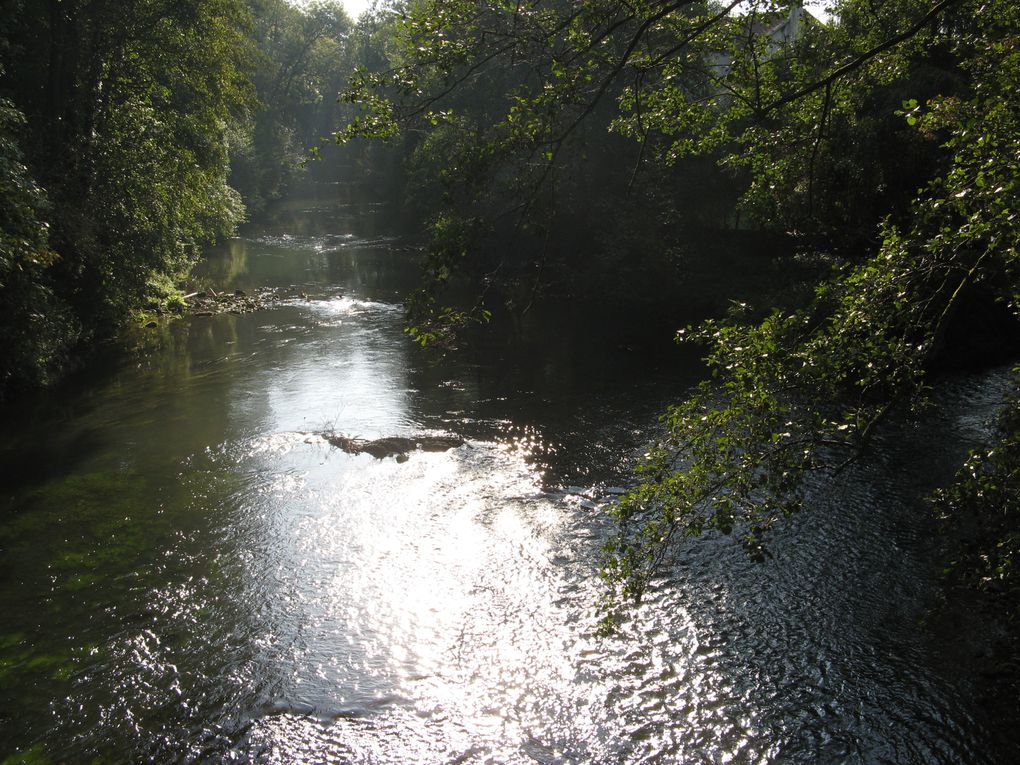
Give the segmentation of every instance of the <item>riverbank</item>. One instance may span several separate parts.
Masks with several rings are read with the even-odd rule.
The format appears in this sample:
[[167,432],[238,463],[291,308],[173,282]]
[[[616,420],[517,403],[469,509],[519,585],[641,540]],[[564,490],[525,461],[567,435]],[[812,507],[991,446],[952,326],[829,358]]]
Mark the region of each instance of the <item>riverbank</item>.
[[175,319],[187,316],[198,317],[209,317],[225,314],[240,315],[268,309],[283,300],[298,298],[310,299],[309,295],[296,286],[291,288],[262,288],[250,293],[240,289],[218,291],[212,288],[188,293],[172,301],[166,306],[151,305],[139,313],[137,324],[152,328],[158,327],[158,319]]

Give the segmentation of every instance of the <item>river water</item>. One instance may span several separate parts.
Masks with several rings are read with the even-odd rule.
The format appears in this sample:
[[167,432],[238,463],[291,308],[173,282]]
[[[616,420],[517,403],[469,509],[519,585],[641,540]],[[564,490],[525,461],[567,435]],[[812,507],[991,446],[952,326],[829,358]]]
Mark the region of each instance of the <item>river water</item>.
[[[664,340],[651,357],[568,312],[534,319],[541,330],[443,355],[421,353],[403,333],[400,301],[415,282],[414,252],[386,235],[373,207],[308,204],[283,227],[229,243],[205,264],[204,282],[225,289],[286,288],[292,296],[257,314],[186,318],[153,330],[138,355],[97,361],[92,377],[58,396],[7,416],[0,455],[0,762],[65,762],[469,763],[991,763],[964,692],[942,677],[920,622],[933,597],[930,542],[924,512],[911,498],[949,471],[960,449],[931,452],[920,472],[912,449],[934,438],[962,443],[981,437],[983,423],[956,415],[961,401],[995,400],[994,380],[956,383],[933,422],[897,433],[839,487],[822,490],[774,539],[774,558],[754,564],[731,539],[710,537],[693,544],[613,638],[595,636],[599,548],[609,528],[604,514],[662,406],[698,378],[701,370]],[[455,433],[467,443],[445,453],[414,452],[406,462],[344,453],[316,434],[329,430],[363,438]]]

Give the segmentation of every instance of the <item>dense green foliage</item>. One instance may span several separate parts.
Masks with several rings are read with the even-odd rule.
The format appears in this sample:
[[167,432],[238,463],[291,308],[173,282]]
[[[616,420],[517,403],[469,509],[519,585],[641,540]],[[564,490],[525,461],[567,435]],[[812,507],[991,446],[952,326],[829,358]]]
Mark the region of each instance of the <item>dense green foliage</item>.
[[55,1],[48,3],[5,3],[1,54],[4,67],[3,92],[17,111],[5,107],[3,130],[6,181],[22,193],[4,199],[16,212],[3,221],[5,236],[18,238],[23,250],[12,258],[13,272],[5,264],[3,325],[0,332],[18,351],[2,359],[1,388],[39,383],[60,366],[77,340],[108,333],[147,298],[164,298],[172,292],[172,281],[194,262],[201,244],[230,231],[243,214],[240,199],[227,184],[226,125],[241,118],[252,102],[248,76],[247,11],[236,1],[197,2],[80,3]]
[[311,149],[331,133],[339,118],[336,96],[349,68],[344,40],[351,26],[339,3],[322,2],[300,9],[282,0],[143,0],[126,5],[112,0],[27,2],[11,0],[0,5],[5,23],[0,33],[0,170],[3,186],[3,216],[0,220],[0,392],[36,386],[53,380],[82,345],[113,334],[136,308],[164,306],[175,301],[177,281],[189,271],[205,245],[232,232],[248,210],[259,213],[296,175]]
[[[914,412],[924,405],[932,372],[991,341],[998,355],[1016,351],[1017,273],[1017,185],[1020,174],[1020,103],[1014,89],[1020,78],[1020,26],[1016,8],[984,6],[972,11],[970,27],[957,32],[945,25],[934,33],[947,36],[970,82],[959,94],[904,104],[906,121],[915,129],[940,136],[947,161],[917,196],[900,226],[887,222],[879,228],[883,238],[872,257],[836,271],[821,287],[809,308],[793,312],[777,311],[756,325],[732,321],[707,326],[694,336],[710,346],[709,363],[716,378],[666,417],[668,437],[643,466],[646,481],[618,509],[624,530],[613,562],[638,591],[671,537],[696,532],[710,524],[728,531],[737,519],[750,544],[757,544],[763,530],[797,505],[796,489],[805,469],[835,468],[866,440],[876,424],[893,413]],[[1010,455],[1008,427],[1002,451]],[[879,58],[871,66],[890,66]]]
[[[510,303],[586,271],[607,270],[619,291],[648,289],[612,256],[620,244],[656,242],[652,257],[667,264],[677,244],[701,229],[751,228],[792,234],[787,249],[807,251],[819,277],[810,300],[797,300],[798,289],[771,305],[748,307],[679,334],[679,339],[704,344],[712,378],[665,415],[663,438],[642,463],[640,484],[616,509],[620,532],[610,545],[607,576],[636,597],[684,538],[711,528],[737,533],[760,555],[770,526],[797,508],[805,473],[848,465],[882,421],[923,411],[936,374],[947,368],[1000,362],[1017,354],[1017,179],[1020,175],[1018,107],[1020,20],[1014,3],[930,0],[885,4],[843,0],[828,26],[805,17],[797,4],[674,2],[435,2],[412,0],[393,21],[391,69],[360,72],[347,96],[365,111],[340,137],[413,135],[411,162],[433,169],[434,231],[430,279],[415,326],[426,341],[440,335],[436,325],[471,314],[442,307],[442,287],[457,271],[474,277],[490,300],[494,292]],[[1016,459],[1008,428],[997,457],[969,470],[1005,487]],[[961,481],[950,495],[956,505],[991,496],[983,482]],[[607,248],[583,239],[548,241],[556,226],[597,231]],[[653,289],[668,292],[671,284],[658,278]],[[611,209],[615,226],[601,224]]]
[[0,381],[0,389],[9,384],[12,377],[27,370],[31,374],[46,374],[49,370],[49,359],[53,358],[61,343],[74,337],[62,326],[67,321],[46,282],[46,272],[54,265],[55,256],[49,248],[49,231],[44,219],[47,207],[46,196],[33,180],[22,162],[21,152],[13,136],[24,122],[23,116],[8,101],[0,100],[0,327],[7,331],[0,332],[0,358],[4,359]]
[[960,577],[966,584],[986,589],[1002,599],[1001,612],[1010,622],[1016,644],[1020,615],[1020,576],[1017,571],[1020,561],[1020,398],[1015,393],[1000,414],[997,426],[998,440],[994,444],[970,454],[952,485],[937,492],[936,499],[941,518],[951,532],[962,535],[967,541],[947,573]]

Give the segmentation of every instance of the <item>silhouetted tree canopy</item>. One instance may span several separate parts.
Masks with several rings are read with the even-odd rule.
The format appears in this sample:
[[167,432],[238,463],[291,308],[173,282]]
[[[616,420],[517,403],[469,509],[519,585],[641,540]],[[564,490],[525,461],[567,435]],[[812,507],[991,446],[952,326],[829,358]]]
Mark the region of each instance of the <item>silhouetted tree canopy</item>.
[[[712,379],[665,415],[665,436],[641,466],[641,483],[618,507],[619,534],[609,548],[609,580],[636,596],[684,537],[712,528],[738,532],[757,555],[771,525],[800,506],[799,490],[807,471],[840,470],[888,418],[923,411],[930,386],[941,369],[1017,357],[1017,210],[1020,18],[1015,3],[920,0],[901,3],[837,2],[833,21],[825,25],[788,3],[624,2],[420,2],[395,5],[389,68],[358,72],[346,97],[364,110],[338,137],[373,136],[400,141],[443,183],[434,208],[430,283],[419,298],[413,331],[426,344],[476,313],[443,307],[442,288],[459,272],[475,278],[484,298],[540,291],[560,262],[571,277],[578,272],[568,241],[550,249],[546,239],[566,220],[599,222],[610,209],[619,212],[612,241],[640,241],[651,220],[668,221],[656,234],[660,256],[692,233],[692,225],[783,231],[790,251],[808,253],[819,275],[811,300],[781,299],[774,305],[746,306],[679,335],[704,346]],[[1017,450],[1007,447],[969,466],[951,497],[978,496],[983,475],[1015,474]],[[730,179],[711,204],[730,209],[712,220],[683,190],[709,177]],[[618,263],[589,241],[586,268]],[[1007,569],[1015,548],[1010,541],[995,554]],[[617,290],[648,287],[620,278]],[[632,214],[635,202],[654,215]]]

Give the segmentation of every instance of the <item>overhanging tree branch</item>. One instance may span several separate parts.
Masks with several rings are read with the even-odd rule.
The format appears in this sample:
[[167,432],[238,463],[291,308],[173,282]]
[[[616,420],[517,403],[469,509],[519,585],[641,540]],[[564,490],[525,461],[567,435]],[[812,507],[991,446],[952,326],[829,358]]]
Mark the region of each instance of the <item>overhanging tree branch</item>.
[[757,116],[760,118],[788,104],[796,101],[821,89],[829,87],[838,80],[855,71],[876,57],[915,36],[942,13],[960,2],[960,0],[941,0],[913,25],[903,32],[885,40],[864,53],[840,66],[822,78],[757,110]]

